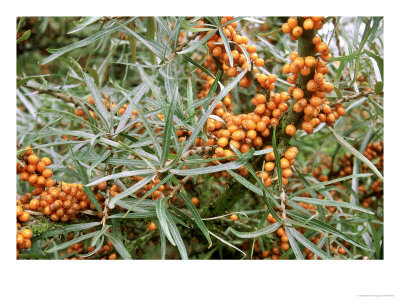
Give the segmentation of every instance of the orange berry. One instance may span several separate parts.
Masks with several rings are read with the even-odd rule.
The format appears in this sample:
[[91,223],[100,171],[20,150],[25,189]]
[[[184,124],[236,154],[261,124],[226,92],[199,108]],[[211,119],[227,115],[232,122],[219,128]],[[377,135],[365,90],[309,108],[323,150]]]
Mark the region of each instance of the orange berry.
[[198,206],[200,202],[198,198],[197,197],[193,197],[191,200],[192,203],[196,206]]
[[33,233],[30,229],[24,229],[21,231],[21,235],[22,235],[24,239],[30,239],[32,237]]
[[33,185],[37,182],[38,176],[39,175],[33,174],[29,176],[28,181],[31,185]]
[[290,68],[291,64],[287,64],[289,63],[285,64],[282,68],[282,72],[285,74],[289,74],[290,72]]
[[34,155],[30,155],[29,157],[28,155],[28,160],[29,164],[35,165],[37,164],[39,160],[38,156]]
[[39,208],[39,204],[40,204],[38,199],[32,199],[29,204],[31,210],[35,210]]
[[18,220],[22,222],[27,222],[29,220],[30,216],[31,215],[27,212],[23,212],[19,217],[18,215]]
[[290,167],[290,163],[289,160],[284,157],[280,159],[281,167],[283,169],[289,168]]
[[285,130],[286,134],[291,135],[289,136],[293,136],[294,135],[296,131],[296,127],[293,125],[290,124],[286,126]]
[[51,169],[46,169],[42,172],[42,176],[46,178],[50,178],[51,177],[53,173]]
[[287,168],[286,169],[282,169],[282,175],[284,178],[288,178],[292,176],[292,172],[291,169]]
[[309,80],[307,84],[307,86],[306,86],[308,91],[312,92],[316,91],[318,87],[316,81],[314,80]]
[[297,37],[297,38],[301,36],[303,33],[303,28],[299,26],[295,26],[292,30],[292,32],[293,36]]
[[44,166],[49,166],[52,162],[50,158],[46,157],[44,157],[41,159],[41,163],[42,162],[46,165]]
[[150,222],[148,226],[148,230],[151,231],[157,230],[156,229],[156,224],[154,222]]
[[304,97],[304,93],[302,89],[300,88],[295,88],[293,91],[293,98],[297,100],[302,98]]
[[237,71],[236,67],[229,67],[227,71],[227,75],[231,77],[235,77],[237,73]]
[[222,51],[222,50],[221,48],[217,46],[218,47],[215,47],[212,51],[212,55],[215,57],[219,57],[221,55]]
[[315,58],[311,56],[307,56],[304,61],[304,62],[306,66],[311,68],[312,67],[315,65],[316,61],[316,59]]
[[266,103],[266,98],[265,96],[261,94],[257,94],[255,97],[257,104],[262,104]]
[[273,162],[268,162],[264,165],[264,169],[268,172],[272,171],[274,169],[275,165]]
[[247,52],[251,53],[255,53],[257,50],[256,46],[252,45],[248,45],[246,49],[247,51]]
[[316,45],[317,44],[321,42],[321,38],[318,36],[314,36],[313,40],[312,38],[312,43]]
[[229,218],[234,221],[237,221],[238,220],[238,216],[236,214],[232,214],[232,216],[231,214]]
[[311,122],[305,121],[302,124],[302,129],[309,134],[311,134],[313,131],[313,126]]
[[224,137],[223,137],[219,139],[217,143],[219,146],[223,148],[227,146],[228,142],[228,139]]
[[298,25],[298,21],[297,18],[293,17],[290,17],[288,20],[287,24],[288,24],[291,29],[292,29],[296,26]]
[[255,65],[258,67],[263,67],[264,65],[264,60],[260,58],[259,58],[255,60]]
[[310,18],[306,18],[308,19],[304,20],[303,24],[303,28],[306,30],[310,30],[313,29],[314,25],[314,21]]
[[283,32],[287,34],[291,33],[291,28],[288,23],[284,23],[281,28]]
[[304,59],[301,57],[296,57],[294,61],[293,60],[293,65],[298,69],[302,68],[304,65]]
[[289,56],[290,60],[293,61],[298,57],[298,53],[296,51],[292,51]]

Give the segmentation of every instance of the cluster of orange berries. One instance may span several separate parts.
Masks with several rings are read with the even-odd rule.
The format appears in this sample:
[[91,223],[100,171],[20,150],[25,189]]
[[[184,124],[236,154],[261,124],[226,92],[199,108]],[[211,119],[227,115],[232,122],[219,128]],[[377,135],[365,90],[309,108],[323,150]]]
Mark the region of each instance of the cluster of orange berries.
[[31,239],[33,235],[33,233],[30,229],[26,228],[19,230],[17,224],[16,231],[16,243],[17,247],[16,254],[17,258],[19,255],[19,250],[22,249],[27,249],[31,247]]
[[[104,245],[96,252],[90,256],[88,257],[95,256],[95,255],[100,257],[97,259],[104,260],[115,260],[117,259],[117,255],[114,251],[114,247],[111,241],[110,241],[105,245]],[[85,245],[82,241],[78,243],[74,244],[69,247],[66,252],[61,252],[60,255],[61,256],[76,254],[80,254],[89,253],[93,252],[96,248],[92,246],[85,247]],[[86,258],[83,256],[72,256],[71,258],[67,257],[64,258],[64,260],[82,260]],[[69,237],[70,239],[73,238],[73,234],[72,237]]]
[[[91,209],[95,209],[88,197],[82,190],[83,186],[80,184],[75,183],[69,184],[62,182],[59,187],[53,187],[42,193],[40,197],[40,204],[39,211],[43,211],[44,215],[49,216],[51,220],[55,222],[60,221],[65,222],[75,220],[79,211],[91,207]],[[95,195],[98,201],[105,199],[99,193]]]
[[[320,36],[314,36],[313,41],[316,52],[321,52],[321,59],[317,59],[312,56],[300,57],[296,51],[290,52],[290,58],[291,62],[284,65],[281,71],[285,74],[292,74],[286,79],[290,84],[296,84],[299,74],[304,77],[313,75],[308,81],[306,87],[306,91],[297,86],[290,86],[287,92],[297,101],[293,106],[293,112],[304,114],[301,129],[309,134],[313,133],[313,129],[321,123],[326,123],[332,126],[340,116],[344,116],[346,112],[341,103],[332,108],[330,103],[326,99],[326,94],[332,92],[334,86],[323,77],[328,73],[328,69],[323,60],[327,60],[331,55],[328,46],[322,42]],[[289,124],[286,130],[287,134],[292,135],[295,131],[294,125]]]
[[[167,184],[163,184],[158,187],[153,193],[149,194],[146,198],[148,199],[152,199],[157,200],[162,198],[166,196],[170,193],[171,189],[169,185]],[[139,198],[146,194],[149,191],[153,188],[160,183],[160,179],[157,177],[150,183],[149,183],[134,193],[135,196]],[[132,176],[133,180],[138,182],[144,179],[143,177],[137,176]],[[114,198],[118,193],[113,193],[111,194]]]
[[[287,185],[289,178],[293,175],[292,170],[292,166],[295,162],[295,158],[298,153],[298,149],[295,147],[289,147],[285,152],[283,157],[280,158],[280,163],[282,170],[282,184]],[[265,186],[270,187],[274,179],[272,175],[274,171],[275,167],[275,157],[274,152],[270,152],[265,155],[265,159],[266,163],[264,165],[264,171],[260,172],[257,174],[260,179],[263,180]],[[271,146],[266,146],[265,149],[273,148]]]
[[[361,205],[366,208],[370,207],[374,201],[372,195],[377,199],[381,198],[383,194],[383,185],[381,179],[375,179],[371,184],[369,188],[366,188],[364,184],[361,182],[358,188],[359,194],[369,195],[370,196],[360,197],[361,201]],[[377,170],[383,170],[383,165],[384,161],[383,150],[384,143],[382,139],[382,141],[374,143],[369,143],[366,148],[363,154],[368,159],[379,169]],[[353,172],[353,161],[350,155],[347,152],[340,160],[340,165],[341,165],[339,173],[340,177],[351,175]],[[366,165],[362,163],[361,166],[361,172],[365,173],[369,171],[369,169]]]
[[27,249],[31,247],[31,240],[30,240],[33,234],[31,230],[27,228],[25,228],[21,230],[18,229],[22,227],[20,223],[26,222],[30,219],[30,215],[26,210],[25,212],[23,206],[25,205],[22,203],[28,201],[29,197],[32,198],[32,194],[28,194],[18,199],[17,197],[16,204],[16,215],[17,219],[16,228],[17,238],[16,242],[17,250],[16,255],[19,256],[19,250],[22,249]]
[[[223,27],[223,31],[228,39],[233,42],[235,49],[230,50],[233,61],[233,65],[230,64],[229,56],[223,44],[223,39],[219,36],[219,32],[214,34],[207,43],[208,47],[209,55],[207,55],[204,66],[208,68],[215,73],[217,69],[216,58],[222,65],[222,71],[230,77],[236,77],[241,71],[246,70],[250,71],[251,69],[257,76],[258,81],[262,87],[270,90],[274,90],[275,81],[268,80],[267,76],[263,74],[258,74],[258,67],[264,67],[264,60],[257,55],[257,47],[254,45],[248,45],[249,41],[246,36],[238,34],[235,30],[237,26],[237,22],[233,22]],[[239,84],[241,87],[248,88],[252,82],[249,76],[247,74],[240,80]],[[221,25],[233,19],[231,15],[230,17],[223,17],[221,20]],[[248,52],[251,65],[249,65],[245,55],[243,52],[244,49]]]
[[46,187],[52,187],[55,183],[52,178],[53,172],[51,169],[47,168],[51,163],[51,159],[47,157],[43,157],[39,162],[39,157],[34,154],[30,147],[27,147],[29,150],[24,153],[23,160],[23,166],[17,162],[17,174],[20,174],[20,178],[22,181],[26,181],[35,188],[32,192],[32,195],[36,196],[40,194]]
[[324,17],[321,17],[316,16],[312,17],[303,17],[304,19],[303,24],[301,25],[300,26],[297,17],[290,17],[287,22],[283,24],[281,28],[284,33],[289,34],[290,34],[290,38],[293,40],[297,40],[299,37],[303,35],[304,30],[310,30],[314,29],[318,30],[322,28]]

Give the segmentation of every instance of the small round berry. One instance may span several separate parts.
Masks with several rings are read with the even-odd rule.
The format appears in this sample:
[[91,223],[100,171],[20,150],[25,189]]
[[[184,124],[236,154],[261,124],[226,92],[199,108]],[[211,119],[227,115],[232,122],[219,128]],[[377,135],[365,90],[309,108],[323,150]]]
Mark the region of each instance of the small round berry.
[[303,33],[303,28],[299,26],[295,26],[292,30],[292,32],[293,36],[297,37],[297,38],[301,36]]
[[311,122],[305,121],[302,124],[302,129],[309,134],[311,134],[313,131],[313,126]]
[[268,172],[272,171],[274,169],[275,165],[273,162],[268,162],[264,165],[264,169]]
[[296,17],[290,17],[288,20],[287,24],[288,24],[291,29],[292,29],[296,26],[298,25],[298,21]]
[[289,136],[293,136],[294,135],[296,131],[296,127],[293,125],[290,124],[286,126],[285,130],[286,134],[291,135]]
[[149,231],[153,231],[157,229],[155,228],[157,228],[155,223],[154,222],[150,222],[152,223],[149,223],[148,228]]
[[237,221],[238,220],[238,216],[236,214],[232,214],[232,216],[231,214],[229,218],[234,221]]
[[32,230],[28,229],[24,229],[21,231],[21,235],[22,235],[24,239],[29,239],[31,238],[33,234]]
[[193,197],[191,200],[191,202],[194,204],[192,205],[198,206],[200,202],[198,198],[197,197]]
[[18,215],[18,220],[22,222],[27,222],[29,220],[30,216],[31,215],[27,212],[23,212],[19,217]]
[[50,158],[46,157],[44,157],[41,159],[41,163],[42,162],[46,165],[44,166],[49,166],[52,162]]
[[257,50],[256,46],[252,45],[248,45],[246,49],[249,53],[255,53]]
[[39,160],[38,156],[34,155],[30,155],[29,157],[28,155],[28,160],[29,164],[35,165],[37,164]]
[[303,98],[304,96],[304,91],[300,88],[295,88],[293,91],[293,98],[297,100]]
[[50,178],[53,174],[52,170],[50,169],[46,169],[42,172],[42,176],[46,178]]
[[314,28],[314,21],[310,18],[306,18],[308,19],[304,20],[303,24],[303,28],[306,30],[310,30]]
[[264,65],[264,60],[260,58],[259,58],[255,60],[255,65],[258,67],[263,67]]
[[287,34],[291,33],[291,28],[288,23],[284,23],[281,28],[283,32]]

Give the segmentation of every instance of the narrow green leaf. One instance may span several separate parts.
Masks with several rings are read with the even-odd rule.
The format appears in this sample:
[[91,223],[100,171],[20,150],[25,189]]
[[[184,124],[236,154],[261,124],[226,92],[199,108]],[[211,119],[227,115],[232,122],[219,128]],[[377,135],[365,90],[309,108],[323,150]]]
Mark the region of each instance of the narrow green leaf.
[[103,17],[98,16],[96,17],[83,17],[78,21],[74,21],[75,27],[76,25],[75,29],[67,33],[70,34],[75,33],[100,20]]
[[132,259],[131,255],[129,253],[122,242],[116,237],[112,234],[106,231],[104,234],[112,243],[114,247],[124,260],[125,259]]
[[[139,33],[137,33],[124,25],[122,25],[121,31],[130,36],[137,39],[137,40],[141,42],[153,53],[162,59],[166,56],[170,56],[170,52],[165,46],[158,43],[152,39],[146,36]],[[152,64],[155,64],[155,61],[153,61]]]
[[168,226],[170,231],[177,246],[182,259],[187,260],[188,258],[187,251],[181,236],[177,227],[171,215],[167,210],[166,213],[166,214]]
[[78,48],[86,46],[107,35],[109,35],[119,30],[123,25],[128,23],[135,19],[136,17],[128,20],[120,24],[118,24],[100,31],[82,40],[64,47],[56,50],[53,54],[42,60],[38,62],[41,65],[47,64],[60,56],[68,52]]
[[216,33],[217,29],[214,29],[200,40],[198,41],[194,41],[194,42],[190,44],[190,46],[185,49],[181,50],[183,51],[178,52],[178,54],[182,54],[189,53],[195,50],[199,47],[206,43],[212,36]]
[[17,44],[26,40],[31,36],[31,30],[26,30],[28,31],[25,31],[23,35],[17,40]]
[[97,230],[96,232],[93,232],[86,234],[83,235],[68,241],[55,246],[52,248],[44,251],[47,253],[49,253],[61,250],[69,247],[84,240],[88,239],[96,235],[97,234]]
[[224,46],[229,58],[229,67],[233,67],[233,58],[229,44],[229,41],[225,33],[221,27],[220,26],[219,31],[220,35],[223,41]]
[[92,176],[93,169],[95,168],[101,163],[109,157],[111,153],[111,150],[106,150],[96,161],[92,163],[92,164],[88,170],[89,177],[90,176]]
[[92,182],[88,183],[86,183],[86,186],[91,186],[96,185],[104,181],[113,180],[114,180],[118,178],[127,177],[138,175],[137,176],[141,175],[152,174],[155,172],[151,169],[144,169],[142,170],[126,171],[110,175],[105,176]]
[[372,162],[368,160],[365,156],[358,151],[346,141],[345,141],[343,137],[338,134],[332,127],[328,126],[329,129],[334,135],[340,144],[344,147],[352,154],[357,158],[368,166],[382,181],[383,183],[384,179],[382,175]]
[[110,120],[109,113],[102,99],[101,95],[96,86],[94,82],[93,78],[86,73],[82,71],[83,77],[93,97],[95,104],[96,107],[99,111],[103,121],[107,127],[108,129],[110,126]]
[[182,176],[193,175],[209,174],[218,172],[226,170],[237,169],[243,166],[243,163],[239,163],[235,161],[229,163],[213,166],[202,168],[187,169],[185,170],[171,169],[170,172],[174,174]]
[[295,229],[290,227],[287,227],[286,230],[289,231],[292,236],[298,241],[310,250],[316,255],[317,255],[326,260],[332,259],[329,255],[316,245],[306,238],[300,233]]
[[180,194],[181,198],[183,199],[185,204],[192,214],[194,221],[199,228],[200,229],[207,240],[209,244],[209,249],[212,245],[212,242],[210,236],[209,237],[209,232],[206,226],[202,220],[200,215],[198,211],[190,199],[189,199],[184,191],[181,191]]
[[183,152],[186,152],[190,147],[194,141],[197,137],[203,127],[209,116],[212,112],[217,104],[219,102],[234,88],[243,77],[246,73],[246,70],[244,70],[221,91],[210,106],[208,108],[205,114],[201,117],[191,135],[188,141],[183,149]]
[[176,246],[175,242],[171,235],[168,224],[167,219],[165,204],[167,198],[162,198],[157,200],[156,201],[156,211],[157,217],[160,223],[162,229],[168,239],[172,245]]
[[139,181],[129,188],[124,191],[120,193],[116,196],[112,198],[111,199],[108,206],[112,209],[113,208],[115,207],[115,203],[119,200],[123,199],[131,195],[135,192],[142,188],[144,186],[153,179],[153,175],[149,175],[151,176],[148,176]]
[[162,149],[160,161],[160,166],[163,167],[167,159],[170,152],[170,143],[171,139],[172,131],[174,127],[173,120],[173,115],[174,117],[176,99],[174,96],[168,110],[168,113],[165,120],[165,125],[163,135],[162,145]]
[[142,219],[151,218],[156,216],[156,212],[154,211],[150,211],[148,212],[139,212],[124,214],[126,213],[120,213],[114,214],[109,217],[111,219],[115,218],[116,219]]
[[355,177],[369,177],[373,174],[368,173],[364,173],[364,174],[351,175],[324,182],[319,182],[321,183],[311,185],[301,190],[294,193],[287,198],[287,200],[289,200],[296,196],[297,196],[308,191],[317,189],[324,186],[343,181],[354,178]]
[[[38,236],[38,238],[43,239],[60,234],[66,234],[70,232],[80,231],[95,227],[96,226],[100,225],[100,222],[89,222],[91,223],[87,223],[77,224],[67,225],[63,227],[57,228],[47,231],[42,234]],[[36,238],[36,237],[37,236],[33,237]]]
[[232,228],[231,231],[234,234],[238,237],[241,238],[245,239],[252,238],[256,238],[276,231],[281,225],[282,224],[276,223],[275,223],[271,225],[263,228],[259,230],[257,230],[253,232],[239,232]]
[[303,214],[293,211],[286,211],[287,215],[291,217],[296,220],[298,220],[304,224],[306,221],[308,225],[314,227],[319,230],[330,233],[337,236],[342,239],[360,248],[368,251],[372,251],[372,249],[371,249],[357,241],[351,237],[345,234],[331,226],[321,221],[315,219],[311,219],[307,216]]
[[278,180],[279,190],[281,190],[283,186],[282,181],[282,168],[280,162],[280,156],[277,148],[276,141],[276,126],[274,126],[273,129],[272,143],[274,155],[276,159],[275,158],[276,168],[277,166]]
[[87,186],[85,186],[89,183],[88,177],[86,172],[81,165],[74,154],[70,145],[69,144],[70,154],[72,159],[74,163],[81,181],[84,186],[83,191],[88,195],[89,199],[91,202],[99,212],[102,212],[102,209],[95,196],[94,195],[93,191]]
[[289,231],[287,226],[285,226],[286,232],[289,242],[290,245],[292,250],[295,255],[296,259],[301,260],[305,259],[297,243],[290,230]]
[[247,257],[246,256],[246,253],[242,251],[242,250],[228,242],[215,234],[210,231],[209,232],[210,234],[217,239],[228,246],[242,253],[243,254],[243,258]]
[[301,197],[294,197],[290,200],[302,202],[315,205],[330,206],[339,207],[343,207],[356,210],[361,211],[368,214],[375,214],[371,211],[352,204],[346,202],[334,201],[326,199],[313,198]]

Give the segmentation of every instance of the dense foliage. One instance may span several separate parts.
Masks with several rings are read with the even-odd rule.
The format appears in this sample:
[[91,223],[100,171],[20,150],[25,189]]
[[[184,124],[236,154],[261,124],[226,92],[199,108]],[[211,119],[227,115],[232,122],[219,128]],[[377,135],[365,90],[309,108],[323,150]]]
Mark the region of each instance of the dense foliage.
[[338,259],[383,259],[383,17],[373,17],[86,17],[80,18],[22,17],[17,19],[17,255],[21,259]]

